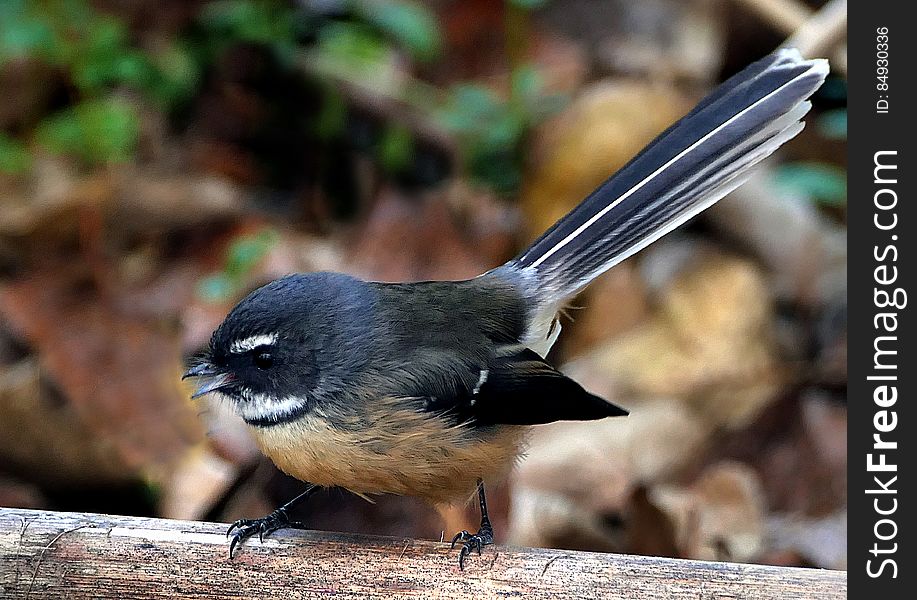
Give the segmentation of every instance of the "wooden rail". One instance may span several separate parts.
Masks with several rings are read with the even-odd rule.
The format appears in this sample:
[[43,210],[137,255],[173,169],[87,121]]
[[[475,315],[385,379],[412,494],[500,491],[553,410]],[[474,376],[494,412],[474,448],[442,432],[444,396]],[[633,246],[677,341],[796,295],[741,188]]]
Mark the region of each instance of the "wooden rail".
[[447,543],[305,531],[279,531],[261,543],[249,540],[233,560],[228,559],[224,524],[0,508],[0,598],[300,598],[323,597],[346,598],[515,598],[739,599],[790,598],[835,599],[846,598],[846,572],[708,562],[542,549],[489,546],[482,556],[471,555],[463,573]]

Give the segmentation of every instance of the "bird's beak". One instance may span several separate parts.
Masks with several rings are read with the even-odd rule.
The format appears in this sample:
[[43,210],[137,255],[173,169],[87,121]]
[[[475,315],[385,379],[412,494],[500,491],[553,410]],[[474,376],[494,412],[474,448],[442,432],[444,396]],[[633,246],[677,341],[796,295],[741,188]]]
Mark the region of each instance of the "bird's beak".
[[201,383],[191,398],[194,399],[225,387],[235,379],[232,374],[224,372],[208,362],[203,362],[189,369],[181,378],[184,379],[191,377],[195,377],[202,378]]

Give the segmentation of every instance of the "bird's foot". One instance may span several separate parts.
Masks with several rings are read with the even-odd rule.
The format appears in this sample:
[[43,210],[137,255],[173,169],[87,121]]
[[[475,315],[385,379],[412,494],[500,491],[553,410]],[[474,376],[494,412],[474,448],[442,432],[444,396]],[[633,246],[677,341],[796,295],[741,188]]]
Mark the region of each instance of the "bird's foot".
[[461,543],[462,547],[459,554],[459,564],[460,570],[464,570],[464,559],[475,549],[479,555],[481,555],[483,547],[494,543],[493,529],[489,523],[483,523],[480,529],[476,534],[472,534],[465,530],[461,531],[453,537],[451,547],[453,550],[457,543]]
[[255,519],[241,519],[234,522],[227,531],[227,537],[231,536],[229,554],[231,559],[237,546],[247,539],[257,534],[260,542],[266,536],[280,529],[289,528],[302,529],[306,527],[300,522],[291,521],[284,508],[279,508],[266,517]]

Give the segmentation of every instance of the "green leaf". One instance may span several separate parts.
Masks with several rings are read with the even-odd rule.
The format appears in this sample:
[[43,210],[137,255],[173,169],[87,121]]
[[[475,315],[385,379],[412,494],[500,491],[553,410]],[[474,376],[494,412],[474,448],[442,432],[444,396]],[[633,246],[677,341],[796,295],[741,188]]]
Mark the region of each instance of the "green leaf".
[[228,250],[223,273],[232,278],[239,278],[248,273],[270,250],[276,243],[279,238],[278,234],[270,229],[266,229],[256,234],[240,236],[233,241]]
[[109,99],[87,100],[55,114],[43,120],[36,129],[36,137],[38,142],[53,152],[71,154],[88,164],[123,162],[131,159],[139,137],[140,126],[138,114],[132,105],[120,99]]
[[201,12],[201,23],[214,34],[225,36],[225,42],[244,41],[264,44],[282,50],[291,49],[295,41],[296,25],[293,10],[286,3],[267,0],[220,0],[206,5]]
[[525,124],[523,118],[519,115],[509,111],[504,111],[494,117],[478,135],[477,144],[482,151],[493,152],[509,152],[514,148],[525,130]]
[[151,89],[157,76],[154,67],[144,54],[135,50],[124,48],[110,54],[84,55],[77,59],[72,68],[72,78],[74,83],[79,89],[88,94],[100,94],[111,86],[127,85],[139,91],[145,91]]
[[[464,84],[453,87],[450,96],[438,115],[440,122],[455,133],[461,142],[464,157],[469,171],[473,177],[487,184],[500,193],[508,193],[516,189],[521,179],[520,167],[516,158],[518,145],[531,121],[524,106],[518,109],[505,101],[489,88],[478,85]],[[522,90],[531,83],[523,77],[519,83]]]
[[346,125],[347,111],[347,105],[343,95],[333,86],[327,85],[323,88],[321,108],[315,122],[315,132],[320,139],[329,140],[337,136],[343,132]]
[[532,10],[537,9],[547,4],[547,0],[509,0],[511,4],[517,7],[528,10]]
[[99,94],[112,85],[127,85],[141,91],[150,89],[157,74],[148,56],[139,50],[129,47],[128,30],[122,22],[110,17],[95,17],[90,19],[87,29],[70,38],[74,45],[73,55],[70,61],[71,77],[75,85],[83,92],[89,94]]
[[469,168],[475,179],[485,183],[498,193],[505,194],[511,193],[518,188],[521,182],[521,169],[512,153],[503,151],[482,151],[473,154],[469,159]]
[[233,240],[227,250],[222,271],[203,278],[197,283],[197,295],[209,302],[222,302],[234,297],[243,286],[244,279],[259,262],[279,240],[279,235],[272,229],[265,229],[253,234],[242,235]]
[[222,273],[217,273],[203,278],[198,282],[197,289],[197,295],[206,301],[216,303],[226,301],[234,296],[238,286],[231,278]]
[[824,83],[817,92],[817,96],[833,102],[844,102],[847,98],[847,83],[844,78],[831,76],[826,79]]
[[817,129],[825,138],[833,140],[847,140],[847,109],[833,109],[822,114],[817,118],[816,125]]
[[31,161],[31,157],[25,145],[1,132],[0,133],[0,171],[7,173],[14,174],[20,173],[25,171],[30,167]]
[[163,52],[152,57],[155,76],[150,83],[149,90],[157,102],[172,107],[192,96],[197,89],[201,78],[202,65],[196,53],[183,44],[173,44]]
[[484,127],[482,122],[489,119],[495,114],[501,110],[501,103],[494,93],[490,89],[483,86],[472,84],[461,84],[452,88],[448,100],[439,112],[438,117],[444,126],[461,135]]
[[21,0],[11,0],[6,3],[0,1],[0,65],[10,60],[31,54],[48,55],[55,43],[54,32],[48,23],[36,18],[27,11],[24,4]]
[[837,166],[813,162],[796,162],[780,166],[775,173],[775,184],[789,193],[800,195],[831,206],[842,206],[846,203],[847,195],[847,187],[846,172]]
[[358,3],[357,8],[360,15],[405,48],[418,60],[427,61],[438,57],[441,47],[441,34],[435,16],[425,7],[416,3],[397,0],[371,0]]
[[399,172],[410,164],[414,154],[414,143],[410,131],[404,127],[393,125],[385,129],[379,144],[379,161],[388,172]]
[[511,79],[511,84],[512,94],[514,98],[529,100],[538,98],[542,90],[543,84],[543,80],[541,75],[537,69],[532,65],[521,65],[512,72]]
[[385,61],[388,54],[388,50],[379,35],[365,24],[340,22],[333,22],[323,26],[319,32],[319,48],[326,57],[348,68],[369,73],[375,70]]
[[128,44],[128,32],[125,24],[115,18],[106,16],[92,19],[90,28],[80,33],[83,40],[83,50],[92,53],[100,53],[107,54],[121,49]]

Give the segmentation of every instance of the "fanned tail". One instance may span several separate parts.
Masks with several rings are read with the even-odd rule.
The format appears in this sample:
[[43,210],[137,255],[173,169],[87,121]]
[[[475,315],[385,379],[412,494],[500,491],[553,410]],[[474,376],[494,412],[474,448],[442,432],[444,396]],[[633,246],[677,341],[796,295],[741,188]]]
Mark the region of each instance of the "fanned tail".
[[755,63],[723,83],[690,112],[654,140],[628,164],[610,178],[505,267],[520,273],[539,305],[551,311],[598,276],[715,203],[747,179],[753,167],[802,130],[801,118],[811,109],[807,98],[821,85],[828,73],[827,60],[804,60],[796,50],[782,49]]

